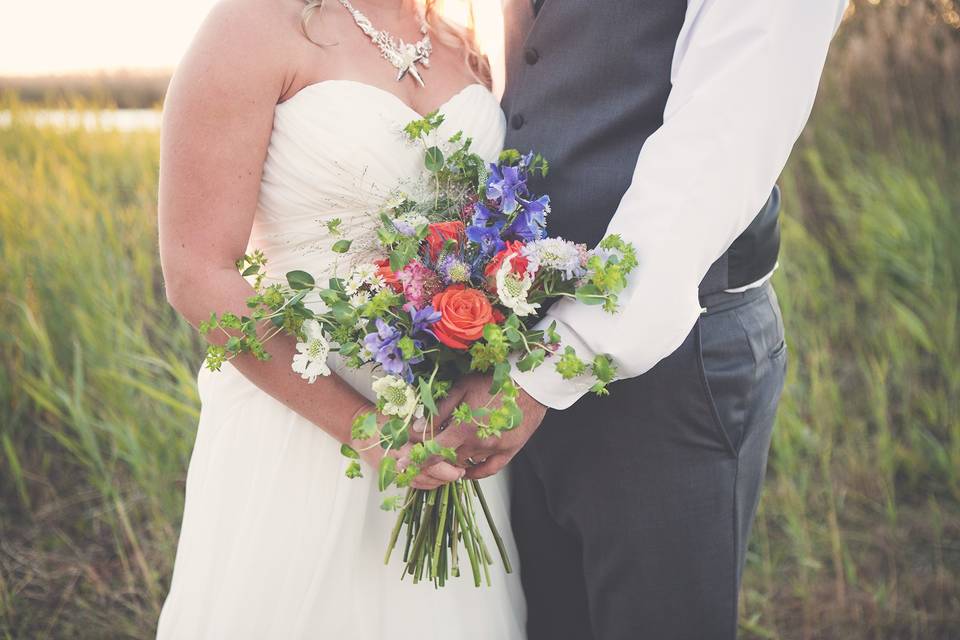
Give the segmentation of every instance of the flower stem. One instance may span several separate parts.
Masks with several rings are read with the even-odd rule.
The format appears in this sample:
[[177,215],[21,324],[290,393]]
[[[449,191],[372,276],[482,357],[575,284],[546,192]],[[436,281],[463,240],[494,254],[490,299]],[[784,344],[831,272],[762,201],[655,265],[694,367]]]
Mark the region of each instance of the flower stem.
[[506,573],[512,573],[512,568],[505,545],[492,516],[491,512],[478,480],[471,480],[472,485],[480,503],[490,529],[497,545]]

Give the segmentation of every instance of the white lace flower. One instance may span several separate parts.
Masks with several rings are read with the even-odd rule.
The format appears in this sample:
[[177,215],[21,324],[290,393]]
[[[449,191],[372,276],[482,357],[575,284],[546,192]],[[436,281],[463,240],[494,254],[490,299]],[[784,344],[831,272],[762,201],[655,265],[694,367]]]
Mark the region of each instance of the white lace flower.
[[533,283],[533,277],[528,274],[521,278],[511,272],[511,260],[517,254],[513,253],[505,257],[496,274],[496,283],[498,296],[501,303],[520,317],[534,314],[539,307],[539,303],[531,304],[528,300],[529,291]]
[[318,376],[329,376],[331,372],[326,362],[330,349],[330,345],[324,336],[320,323],[315,320],[306,320],[302,327],[306,342],[297,342],[296,346],[298,353],[293,356],[292,370],[298,373],[312,385]]
[[382,413],[386,415],[393,415],[405,419],[417,410],[417,395],[413,388],[401,378],[391,375],[382,377],[373,382],[372,387],[377,396],[383,403]]

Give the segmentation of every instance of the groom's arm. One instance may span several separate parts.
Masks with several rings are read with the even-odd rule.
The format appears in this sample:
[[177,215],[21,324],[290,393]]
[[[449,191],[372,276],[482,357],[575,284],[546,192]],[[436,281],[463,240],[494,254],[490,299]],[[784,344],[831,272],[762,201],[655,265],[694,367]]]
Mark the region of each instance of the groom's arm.
[[[697,289],[711,264],[727,250],[765,203],[811,111],[830,40],[843,15],[847,0],[691,0],[674,57],[671,90],[661,127],[644,143],[632,181],[607,229],[635,244],[640,264],[620,298],[621,306],[616,316],[566,299],[554,305],[539,327],[555,322],[563,344],[575,347],[582,360],[604,352],[615,359],[620,379],[644,373],[682,344],[701,312]],[[566,409],[589,390],[590,380],[563,381],[552,366],[545,365],[529,373],[515,373],[517,383],[538,402],[556,409]]]

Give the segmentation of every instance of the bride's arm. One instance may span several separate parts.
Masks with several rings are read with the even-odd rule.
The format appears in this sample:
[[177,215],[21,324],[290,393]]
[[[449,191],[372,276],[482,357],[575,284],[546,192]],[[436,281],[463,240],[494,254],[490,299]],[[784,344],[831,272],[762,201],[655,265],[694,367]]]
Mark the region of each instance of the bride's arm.
[[[251,228],[276,103],[290,86],[291,76],[287,68],[293,26],[272,12],[259,9],[271,4],[243,0],[220,4],[207,19],[172,80],[164,108],[160,171],[159,210],[160,252],[168,300],[194,327],[215,312],[249,313],[244,301],[255,292],[233,264],[245,251]],[[363,455],[372,465],[379,462],[380,449],[352,441],[350,434],[353,417],[375,408],[363,397],[337,376],[321,377],[310,385],[290,369],[296,341],[280,334],[265,344],[271,360],[260,361],[246,354],[231,361],[235,367],[260,388],[340,441],[369,449]],[[210,335],[211,339],[223,342],[224,336]]]

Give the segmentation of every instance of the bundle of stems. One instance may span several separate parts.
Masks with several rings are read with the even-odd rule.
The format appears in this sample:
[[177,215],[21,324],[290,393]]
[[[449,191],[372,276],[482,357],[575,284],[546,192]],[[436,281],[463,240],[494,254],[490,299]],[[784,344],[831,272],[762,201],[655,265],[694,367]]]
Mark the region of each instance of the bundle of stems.
[[436,587],[442,587],[450,577],[460,577],[461,545],[465,551],[476,587],[480,587],[483,580],[491,586],[489,567],[493,565],[493,558],[481,532],[475,501],[479,504],[494,539],[506,572],[511,573],[512,569],[504,542],[495,524],[488,504],[477,480],[460,480],[432,491],[409,489],[391,534],[385,559],[388,564],[402,532],[406,531],[403,552],[404,572],[402,578],[409,574],[415,584],[424,579],[432,581]]

